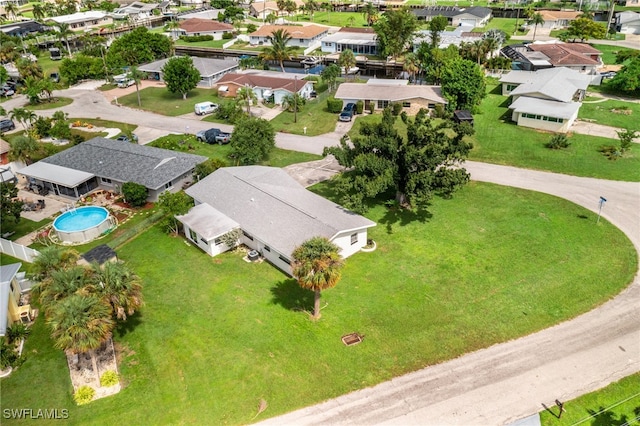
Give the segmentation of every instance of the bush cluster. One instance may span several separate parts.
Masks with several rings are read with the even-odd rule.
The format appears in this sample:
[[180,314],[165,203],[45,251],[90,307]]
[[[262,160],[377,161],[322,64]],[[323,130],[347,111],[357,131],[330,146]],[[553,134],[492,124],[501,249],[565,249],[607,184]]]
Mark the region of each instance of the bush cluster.
[[87,404],[92,401],[95,395],[95,390],[88,386],[82,386],[74,393],[74,400],[77,405],[83,405]]
[[566,135],[562,134],[557,134],[552,137],[550,141],[545,144],[545,148],[546,147],[550,149],[561,149],[569,147],[571,144],[568,139]]
[[180,36],[180,39],[189,43],[205,41],[211,41],[214,39],[212,35],[199,35],[195,36]]
[[343,107],[343,101],[332,97],[327,99],[327,108],[330,113],[339,113],[342,111]]
[[104,387],[108,387],[113,386],[119,383],[119,379],[118,375],[115,371],[111,370],[107,370],[100,378],[100,385]]

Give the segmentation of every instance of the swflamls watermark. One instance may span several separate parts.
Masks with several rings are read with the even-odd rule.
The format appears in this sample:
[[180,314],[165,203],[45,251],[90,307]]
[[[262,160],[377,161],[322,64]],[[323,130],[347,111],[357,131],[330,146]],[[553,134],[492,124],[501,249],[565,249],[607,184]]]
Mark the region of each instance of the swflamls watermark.
[[62,419],[69,419],[69,414],[68,409],[43,409],[21,408],[16,409],[2,409],[2,417],[5,419],[45,419],[49,420]]

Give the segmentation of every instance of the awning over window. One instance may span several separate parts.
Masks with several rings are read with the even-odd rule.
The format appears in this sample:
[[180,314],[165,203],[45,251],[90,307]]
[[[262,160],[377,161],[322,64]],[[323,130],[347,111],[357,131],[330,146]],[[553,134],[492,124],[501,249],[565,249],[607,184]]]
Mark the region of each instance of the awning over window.
[[75,188],[82,183],[94,177],[93,174],[56,165],[41,161],[21,169],[17,173],[40,180],[53,183],[71,188]]
[[218,88],[219,91],[227,92],[229,90],[228,86],[224,85],[220,86]]

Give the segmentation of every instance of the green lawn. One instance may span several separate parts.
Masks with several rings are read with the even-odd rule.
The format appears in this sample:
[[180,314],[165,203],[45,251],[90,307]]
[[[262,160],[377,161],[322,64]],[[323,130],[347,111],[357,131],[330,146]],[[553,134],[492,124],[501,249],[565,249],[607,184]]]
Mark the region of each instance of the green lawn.
[[[169,149],[174,149],[225,161],[230,166],[234,165],[228,157],[231,150],[229,145],[208,144],[197,141],[194,135],[186,135],[169,135],[159,138],[148,145]],[[317,155],[295,151],[286,150],[278,148],[274,148],[267,159],[260,164],[262,165],[276,167],[283,167],[292,164],[317,160],[323,158]],[[178,146],[181,149],[177,149],[176,142]]]
[[603,102],[587,103],[583,102],[579,112],[579,119],[585,119],[592,120],[596,123],[611,126],[630,129],[634,129],[640,131],[640,104],[632,102],[628,102],[611,100],[607,100]]
[[118,98],[118,103],[124,106],[145,110],[168,116],[176,116],[193,112],[195,103],[209,101],[219,103],[223,100],[217,96],[217,90],[213,89],[196,88],[189,92],[186,100],[182,100],[182,95],[169,92],[167,88],[150,87],[140,90],[140,94],[142,106],[138,106],[137,96],[136,92]]
[[578,424],[599,426],[628,425],[637,424],[637,419],[640,414],[640,372],[611,384],[603,389],[587,394],[570,401],[564,401],[565,412],[559,420],[554,414],[558,413],[557,406],[550,407],[553,413],[542,411],[540,417],[543,426],[573,426]]
[[[313,323],[301,309],[311,310],[313,293],[299,288],[297,283],[266,263],[248,264],[236,253],[227,253],[211,258],[179,238],[168,236],[154,227],[120,249],[118,253],[144,280],[145,307],[114,335],[121,354],[120,370],[125,388],[118,394],[77,408],[72,401],[67,369],[62,352],[53,350],[40,317],[26,346],[27,362],[8,379],[3,379],[3,408],[67,408],[73,424],[113,424],[124,419],[131,424],[247,424],[356,390],[490,345],[540,330],[591,309],[612,297],[630,282],[637,268],[637,256],[628,238],[605,220],[595,223],[596,215],[567,201],[539,193],[473,182],[449,200],[434,199],[427,215],[416,216],[376,206],[366,215],[379,224],[369,233],[379,246],[375,252],[357,254],[347,260],[341,283],[322,295],[323,319]],[[362,344],[345,348],[339,337],[354,330],[367,336]],[[268,410],[254,418],[260,399],[267,401]],[[314,187],[321,194],[331,194],[331,182]]]
[[592,44],[593,47],[602,52],[602,59],[604,64],[611,65],[616,64],[615,58],[618,52],[623,51],[629,51],[634,50],[628,48],[601,44]]
[[83,123],[88,123],[93,125],[97,127],[112,128],[119,128],[123,132],[131,131],[132,133],[138,127],[137,125],[119,122],[109,120],[105,120],[98,118],[69,118],[69,121],[72,122],[79,121]]
[[489,22],[485,27],[477,27],[472,30],[475,32],[484,32],[490,29],[498,29],[503,31],[509,36],[513,35],[522,35],[527,33],[527,31],[520,31],[516,34],[514,32],[516,25],[516,20],[517,22],[519,28],[526,22],[522,16],[517,20],[514,18],[492,18]]
[[270,121],[276,131],[280,132],[304,135],[304,129],[306,126],[306,135],[313,136],[333,132],[337,123],[339,114],[331,113],[327,110],[327,104],[326,100],[329,96],[329,92],[319,93],[316,99],[308,100],[302,111],[298,112],[297,117],[297,122],[294,122],[294,115],[292,112],[284,111]]
[[25,107],[27,109],[34,110],[35,111],[46,110],[63,107],[72,103],[74,99],[62,97],[55,97],[53,102],[49,102],[45,101],[38,104],[26,104]]
[[577,134],[570,135],[571,146],[564,150],[553,150],[545,148],[544,144],[550,140],[552,134],[518,126],[510,121],[510,114],[507,108],[507,97],[491,92],[496,86],[490,83],[488,87],[489,93],[483,101],[479,113],[474,115],[476,132],[474,146],[468,159],[480,161],[582,176],[614,180],[640,181],[640,147],[634,145],[632,149],[626,153],[624,157],[616,161],[609,160],[597,151],[601,145],[618,144],[617,140]]
[[226,39],[218,40],[214,40],[195,42],[188,42],[180,39],[176,39],[174,43],[176,46],[186,46],[201,47],[218,48],[222,48],[224,44],[228,43],[228,42],[232,40],[224,40]]
[[338,12],[316,11],[313,16],[313,20],[310,20],[309,15],[298,15],[294,22],[307,22],[325,25],[343,27],[366,27],[367,25],[366,19],[363,13],[351,12]]

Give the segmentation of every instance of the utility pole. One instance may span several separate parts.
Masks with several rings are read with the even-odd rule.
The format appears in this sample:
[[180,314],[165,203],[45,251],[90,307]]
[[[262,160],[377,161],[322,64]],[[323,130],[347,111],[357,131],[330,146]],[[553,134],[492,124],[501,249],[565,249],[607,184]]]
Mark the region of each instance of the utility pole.
[[297,123],[297,76],[298,75],[294,76],[294,95],[293,93],[294,101],[294,123]]
[[607,38],[611,37],[610,36],[610,31],[612,23],[611,23],[613,16],[615,6],[615,2],[614,0],[610,0],[611,6],[608,16],[607,27]]

